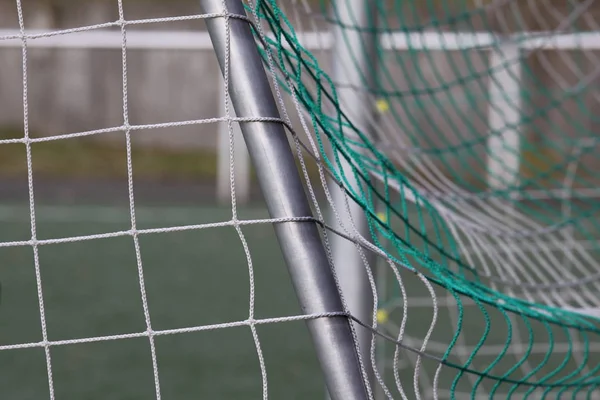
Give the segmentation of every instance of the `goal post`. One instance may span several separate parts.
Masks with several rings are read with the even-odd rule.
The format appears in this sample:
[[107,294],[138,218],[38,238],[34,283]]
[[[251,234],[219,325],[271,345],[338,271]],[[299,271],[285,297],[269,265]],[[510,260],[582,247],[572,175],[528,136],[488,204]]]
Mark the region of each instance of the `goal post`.
[[[334,23],[332,27],[332,78],[336,84],[336,90],[342,112],[350,118],[355,126],[364,134],[373,135],[373,96],[369,89],[373,89],[375,81],[378,37],[375,25],[377,3],[370,0],[333,0],[330,5],[331,19]],[[356,243],[336,234],[330,239],[332,255],[343,295],[348,304],[349,311],[361,321],[372,321],[374,301],[371,287],[366,275],[365,264]],[[332,178],[328,186],[332,197],[329,219],[331,225],[340,231],[346,230],[353,236],[357,235],[367,239],[371,237],[368,223],[363,208],[349,197]],[[346,178],[349,189],[359,193],[361,182],[353,175],[353,164],[341,156],[338,166]],[[372,333],[358,326],[357,334],[360,349],[363,359],[369,360]],[[364,256],[372,270],[375,259],[373,252],[365,252]],[[349,128],[345,133],[349,141],[361,141]],[[366,363],[369,379],[373,381],[373,372],[370,363]],[[357,145],[353,151],[361,152]]]
[[[600,206],[593,169],[600,166],[590,105],[600,103],[600,93],[590,83],[600,75],[600,31],[579,36],[565,33],[577,16],[594,17],[582,6],[552,22],[549,32],[491,33],[470,22],[491,10],[481,2],[462,11],[448,0],[415,3],[405,0],[195,0],[186,10],[161,3],[156,10],[113,0],[119,20],[83,26],[84,20],[66,18],[48,31],[26,29],[34,2],[17,1],[18,31],[0,30],[0,83],[8,83],[2,97],[7,110],[23,105],[17,127],[0,136],[0,169],[18,206],[0,203],[0,251],[5,267],[0,278],[10,313],[0,312],[0,398],[89,398],[121,393],[131,398],[162,400],[179,392],[195,398],[325,398],[335,400],[545,397],[597,398],[600,382]],[[524,133],[540,131],[536,146],[552,148],[534,160],[521,155]],[[251,175],[261,201],[246,207]],[[565,87],[549,86],[545,75],[555,70]],[[566,71],[581,56],[599,57]],[[217,171],[204,150],[217,151]],[[533,5],[507,0],[513,11]],[[36,51],[52,56],[41,65]],[[169,26],[191,30],[165,32]]]
[[275,225],[275,231],[303,312],[307,314],[323,314],[322,318],[311,319],[307,321],[331,398],[335,400],[368,399],[366,385],[353,333],[347,316],[316,225],[311,219],[312,214],[283,125],[270,86],[248,22],[238,16],[246,16],[242,0],[200,0],[203,13],[216,15],[206,21],[208,30],[216,53],[237,118],[254,120],[239,123],[271,218],[283,220]]
[[498,46],[491,49],[490,54],[489,103],[488,119],[490,134],[487,140],[487,182],[489,190],[514,189],[518,184],[521,159],[521,119],[522,101],[521,96],[522,80],[521,49],[519,45],[509,42],[500,42]]
[[[222,122],[219,126],[217,145],[217,164],[216,189],[218,202],[225,204],[230,203],[232,194],[231,190],[230,165],[232,162],[234,171],[233,176],[235,187],[235,193],[237,204],[244,204],[250,202],[251,171],[248,152],[238,125],[233,124],[233,147],[231,148],[228,122]],[[220,116],[226,115],[226,102],[228,102],[228,108],[230,113],[234,114],[230,101],[224,94],[224,82],[221,82],[219,93],[220,93],[219,106]]]

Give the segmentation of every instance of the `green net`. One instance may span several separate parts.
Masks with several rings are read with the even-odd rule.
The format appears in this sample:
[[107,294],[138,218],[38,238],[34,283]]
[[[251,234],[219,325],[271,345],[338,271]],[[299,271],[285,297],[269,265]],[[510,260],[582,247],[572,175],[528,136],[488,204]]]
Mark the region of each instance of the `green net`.
[[[419,398],[597,398],[600,393],[599,321],[591,311],[600,306],[597,219],[600,202],[593,198],[598,160],[596,153],[598,52],[595,16],[600,10],[594,1],[495,1],[371,0],[359,16],[356,1],[279,3],[275,0],[261,0],[247,7],[259,20],[254,27],[264,59],[275,67],[278,84],[309,138],[297,134],[319,166],[321,177],[331,175],[364,211],[370,231],[369,240],[382,261],[377,272],[377,319],[372,323],[385,338],[373,353],[372,362],[379,393],[386,397]],[[351,82],[337,82],[328,51],[332,42],[345,47],[355,60],[342,66],[359,78]],[[366,99],[363,105],[369,118],[358,118],[346,104],[354,98]],[[340,167],[349,162],[351,170]]]

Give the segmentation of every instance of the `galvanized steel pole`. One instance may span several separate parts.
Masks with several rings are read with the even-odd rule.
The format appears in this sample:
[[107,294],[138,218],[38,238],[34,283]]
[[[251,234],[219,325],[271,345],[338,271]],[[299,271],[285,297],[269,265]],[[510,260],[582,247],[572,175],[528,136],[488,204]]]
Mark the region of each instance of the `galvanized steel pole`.
[[[301,217],[313,216],[283,125],[271,122],[245,122],[240,124],[271,218]],[[227,25],[225,17],[215,17],[205,21],[222,71],[228,61],[229,74],[229,92],[237,117],[280,117],[249,23],[241,19],[229,18],[230,48],[226,48],[226,33]],[[343,305],[316,224],[312,222],[286,222],[275,225],[275,230],[303,312],[307,314],[314,314],[343,311]],[[331,398],[335,400],[364,400],[368,397],[349,321],[344,315],[307,321]],[[200,0],[203,13],[223,13],[223,0]],[[228,14],[246,15],[241,0],[225,0]]]

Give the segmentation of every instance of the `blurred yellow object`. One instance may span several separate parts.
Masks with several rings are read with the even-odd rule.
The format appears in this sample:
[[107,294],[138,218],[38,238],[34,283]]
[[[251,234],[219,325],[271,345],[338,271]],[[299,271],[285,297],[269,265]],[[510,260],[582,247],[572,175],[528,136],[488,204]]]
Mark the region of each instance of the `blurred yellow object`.
[[388,320],[389,319],[389,315],[387,311],[384,309],[379,309],[377,312],[377,322],[381,324],[385,324]]
[[389,111],[389,103],[384,99],[378,99],[376,103],[377,110],[381,113],[385,113],[385,112]]
[[387,222],[386,214],[382,212],[378,212],[377,215],[378,219],[383,222]]

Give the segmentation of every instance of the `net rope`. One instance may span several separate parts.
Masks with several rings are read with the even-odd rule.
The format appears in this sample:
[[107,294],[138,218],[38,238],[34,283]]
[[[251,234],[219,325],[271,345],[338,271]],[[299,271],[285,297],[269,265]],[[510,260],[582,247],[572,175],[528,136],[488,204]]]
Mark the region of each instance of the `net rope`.
[[[233,125],[243,122],[286,123],[282,120],[264,117],[238,118],[232,115],[228,101],[225,107],[225,115],[220,117],[149,124],[132,124],[129,117],[128,86],[128,59],[127,32],[129,26],[134,25],[220,18],[248,18],[229,14],[224,4],[223,12],[218,14],[200,14],[172,17],[129,20],[125,18],[123,0],[116,1],[119,19],[116,21],[56,31],[28,34],[25,25],[22,0],[16,0],[19,34],[0,36],[0,40],[19,40],[21,49],[23,120],[23,138],[0,139],[0,145],[17,143],[25,145],[30,232],[30,238],[26,240],[1,241],[0,248],[32,247],[41,333],[41,341],[0,344],[0,351],[11,351],[38,348],[44,349],[47,378],[47,396],[52,400],[62,397],[56,387],[51,349],[56,347],[142,338],[148,339],[155,398],[159,400],[163,398],[155,337],[242,327],[248,327],[252,335],[261,378],[261,391],[263,399],[269,398],[267,370],[256,326],[323,318],[342,317],[353,318],[346,312],[313,313],[265,318],[256,318],[255,313],[255,290],[254,270],[251,253],[242,227],[251,225],[313,222],[324,226],[323,220],[311,216],[290,218],[267,218],[255,219],[241,218],[237,211],[237,199],[235,191],[233,142],[234,136]],[[139,228],[136,217],[138,209],[134,194],[134,166],[132,148],[132,133],[136,131],[192,125],[227,123],[230,142],[231,218],[225,221],[153,228]],[[220,227],[231,227],[235,230],[244,253],[248,272],[249,295],[247,319],[219,323],[164,329],[153,328],[146,286],[140,236],[165,233],[211,229]],[[93,130],[40,137],[32,137],[29,127],[29,101],[28,44],[30,40],[97,30],[106,28],[118,28],[120,32],[120,64],[122,72],[122,124],[118,126]],[[50,245],[93,241],[118,237],[131,237],[134,250],[139,292],[145,327],[144,331],[107,335],[57,339],[51,338],[48,332],[46,305],[43,288],[42,273],[44,262],[39,255],[39,248]],[[125,135],[129,229],[110,232],[54,238],[42,238],[38,235],[36,222],[40,207],[35,201],[34,176],[34,163],[32,155],[32,144],[60,140],[70,140],[120,131]],[[122,218],[109,211],[108,215],[122,222]],[[224,89],[227,93],[229,80],[226,73]],[[58,211],[50,207],[51,214]],[[189,220],[187,213],[184,219]]]
[[[120,0],[118,21],[32,35],[26,31],[21,1],[16,0],[20,34],[0,38],[22,42],[24,137],[0,140],[0,144],[21,143],[26,147],[31,231],[30,240],[0,242],[0,247],[30,246],[33,251],[42,340],[0,345],[0,350],[44,349],[50,399],[57,399],[50,351],[57,346],[148,337],[156,399],[162,399],[160,364],[153,341],[158,336],[246,326],[251,332],[259,364],[263,399],[269,397],[268,370],[256,325],[320,318],[347,316],[371,334],[369,358],[361,360],[363,369],[373,368],[375,380],[370,397],[405,398],[598,398],[600,362],[595,354],[600,353],[598,318],[572,309],[599,308],[595,213],[597,202],[582,196],[586,188],[594,186],[593,165],[596,143],[593,125],[594,113],[579,97],[593,104],[598,98],[592,84],[597,74],[597,55],[592,51],[546,53],[540,49],[561,33],[580,27],[582,37],[596,29],[593,1],[568,1],[565,10],[550,1],[435,2],[376,1],[379,24],[368,29],[381,34],[413,32],[496,32],[465,50],[445,42],[434,52],[421,49],[398,50],[392,45],[378,47],[376,63],[380,80],[367,90],[376,110],[367,128],[356,126],[337,93],[345,84],[337,84],[317,54],[306,50],[296,32],[314,31],[326,50],[328,39],[319,32],[339,23],[324,3],[308,2],[247,1],[248,16],[231,15],[225,7],[220,14],[127,20]],[[129,120],[127,70],[127,31],[129,26],[209,18],[246,18],[253,28],[282,111],[282,120],[234,118],[227,104],[225,117],[138,125]],[[356,243],[374,299],[371,321],[360,320],[347,312],[265,318],[255,318],[255,286],[253,261],[241,226],[299,222],[314,221],[321,227],[328,254],[332,258],[328,237],[339,236]],[[232,215],[227,221],[146,229],[137,226],[131,139],[133,131],[221,122],[229,124]],[[249,276],[248,317],[244,320],[169,329],[153,328],[145,286],[145,274],[139,236],[216,227],[233,226],[245,253]],[[124,124],[120,126],[44,137],[29,136],[28,83],[28,43],[36,39],[106,28],[120,29]],[[67,339],[48,335],[39,248],[48,245],[112,238],[132,237],[145,329],[141,332]],[[126,137],[129,222],[126,230],[60,238],[38,237],[31,144],[99,135],[122,131]],[[249,220],[238,217],[234,178],[233,124],[248,121],[285,124],[295,148],[316,217]],[[546,101],[520,116],[520,126],[531,129],[533,141],[519,144],[526,154],[519,168],[519,181],[512,181],[513,167],[506,165],[496,178],[509,179],[493,191],[486,188],[487,139],[515,128],[511,123],[496,131],[487,129],[488,80],[497,70],[509,72],[511,64],[531,62],[538,68],[523,67],[530,84],[520,97]],[[325,221],[321,194],[338,222],[354,202],[363,208],[371,233],[365,238],[351,222],[338,228]],[[504,48],[506,37],[527,49],[491,68],[484,53]],[[335,209],[328,187],[332,180],[347,193],[345,209]],[[538,29],[536,46],[528,46],[530,37],[511,34]],[[340,166],[342,159],[352,164],[351,177]],[[550,200],[539,201],[530,191],[543,192]],[[377,266],[368,261],[369,254],[377,255]],[[358,190],[351,183],[354,179],[364,183]],[[361,94],[365,85],[349,88]],[[571,135],[565,134],[565,126],[575,127]],[[553,91],[548,90],[547,79],[555,83]],[[577,111],[564,112],[567,104]],[[521,21],[526,11],[530,22]]]
[[[396,279],[388,299],[374,297],[380,308],[374,311],[372,326],[377,327],[378,311],[387,314],[383,327],[406,347],[394,346],[390,376],[376,362],[374,340],[371,347],[371,363],[384,396],[392,397],[392,386],[402,398],[464,398],[520,396],[529,398],[597,396],[599,360],[594,356],[598,343],[599,272],[594,254],[597,250],[597,201],[578,192],[594,186],[593,168],[596,145],[593,108],[599,97],[593,84],[598,78],[597,54],[578,45],[586,33],[597,31],[594,1],[567,2],[564,7],[548,1],[434,2],[375,1],[373,8],[378,24],[349,26],[338,18],[340,8],[353,6],[340,2],[331,11],[328,4],[299,1],[290,5],[266,0],[247,7],[257,18],[255,29],[262,52],[285,92],[292,98],[298,113],[306,117],[305,127],[310,144],[303,147],[319,163],[324,188],[324,169],[346,190],[347,200],[362,206],[370,228],[370,237],[361,237],[353,226],[346,227],[348,236],[387,259]],[[348,87],[338,83],[317,56],[305,49],[295,31],[312,31],[326,43],[322,30],[336,24],[348,30],[389,35],[392,45],[385,49],[379,42],[369,68],[379,79],[370,87],[366,76],[352,88],[357,96],[366,90],[380,115],[373,113],[367,127],[356,125],[338,92]],[[493,108],[490,86],[510,102],[516,95],[502,92],[505,82],[492,82],[503,71],[512,80],[528,79],[518,96],[531,104],[508,104],[520,113],[518,127],[506,117],[501,127],[488,127],[485,107]],[[415,34],[414,43],[425,43],[427,33],[487,31],[487,39],[462,49],[440,40],[438,51],[394,48],[392,33]],[[547,50],[561,34],[576,32],[572,51]],[[428,327],[411,325],[410,313],[418,304],[432,315]],[[412,275],[422,287],[420,296],[408,293],[407,278]],[[518,148],[506,135],[518,128],[522,132]],[[524,78],[512,76],[514,63],[521,66]],[[500,141],[500,150],[488,147],[491,137]],[[521,153],[517,168],[506,161]],[[492,51],[501,62],[485,61]],[[365,260],[369,280],[374,289],[373,277]],[[520,52],[502,54],[516,45]],[[360,61],[345,68],[360,68]],[[350,174],[341,164],[350,163]],[[503,117],[503,110],[491,110]],[[352,49],[357,56],[363,49]]]

